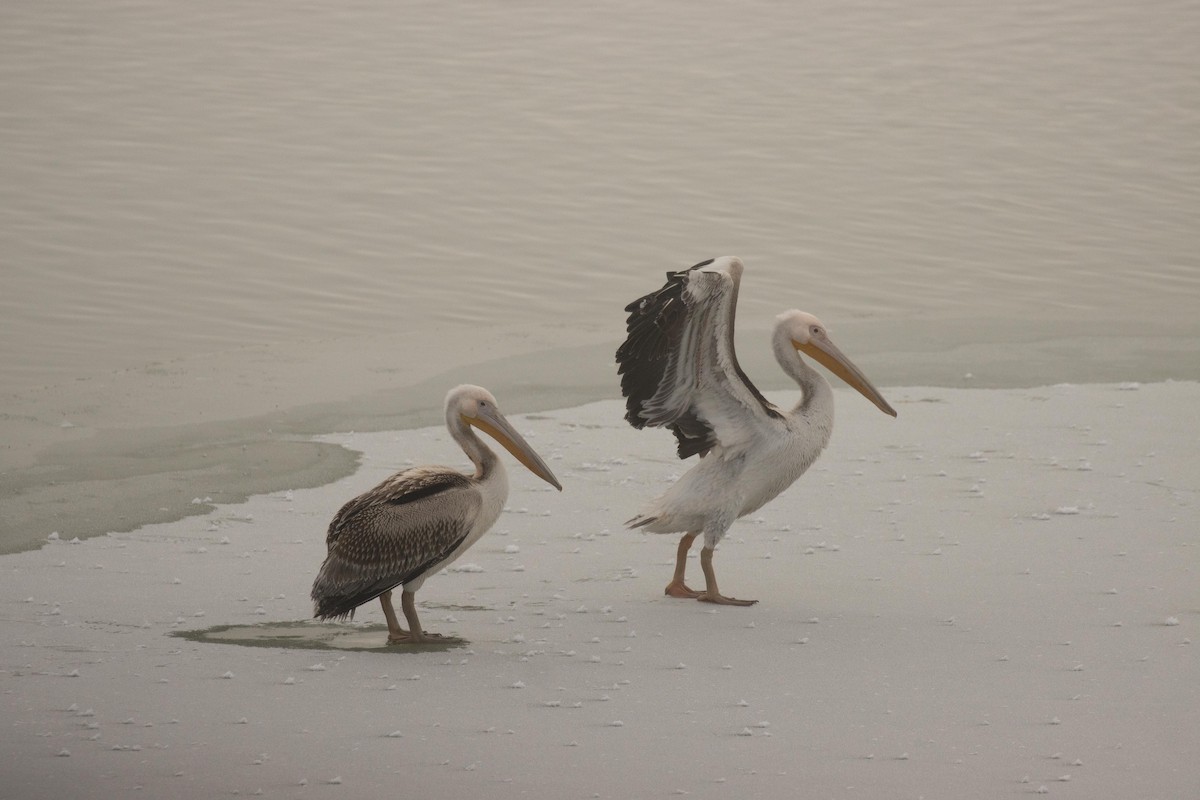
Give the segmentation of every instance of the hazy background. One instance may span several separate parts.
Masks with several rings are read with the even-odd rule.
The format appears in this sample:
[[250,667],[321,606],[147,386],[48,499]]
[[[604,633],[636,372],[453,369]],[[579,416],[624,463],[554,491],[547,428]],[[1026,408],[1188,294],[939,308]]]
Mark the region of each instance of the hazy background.
[[199,509],[192,499],[232,500],[256,491],[322,483],[353,467],[354,455],[306,440],[310,433],[431,423],[447,387],[464,380],[488,384],[512,412],[617,394],[611,353],[623,334],[623,305],[660,284],[663,272],[726,253],[746,260],[738,345],[748,373],[767,388],[784,386],[764,343],[773,315],[793,305],[817,313],[877,384],[1009,385],[1200,378],[1200,5],[1188,2],[987,2],[609,3],[586,8],[554,3],[69,2],[3,4],[0,22],[0,551],[61,534],[97,534]]

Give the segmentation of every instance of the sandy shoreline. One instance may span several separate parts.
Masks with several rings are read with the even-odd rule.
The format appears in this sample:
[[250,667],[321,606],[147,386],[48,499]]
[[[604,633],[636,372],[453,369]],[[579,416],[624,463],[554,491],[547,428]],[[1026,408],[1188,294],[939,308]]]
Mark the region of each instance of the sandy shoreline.
[[[619,522],[681,466],[670,457],[670,439],[627,429],[615,401],[512,417],[564,481],[562,496],[515,472],[508,513],[453,572],[430,579],[420,597],[429,627],[465,639],[459,647],[422,652],[300,649],[283,640],[254,648],[192,641],[171,634],[227,625],[256,636],[254,626],[305,620],[308,587],[322,556],[324,527],[337,505],[407,461],[458,463],[443,430],[431,429],[321,437],[363,454],[361,470],[331,485],[264,495],[185,520],[4,557],[3,658],[5,797],[60,798],[88,785],[90,796],[321,796],[654,797],[658,796],[981,797],[1178,798],[1199,783],[1195,629],[1200,609],[1197,495],[1200,384],[1162,383],[1000,390],[888,389],[901,417],[893,421],[839,389],[839,420],[829,452],[790,492],[735,528],[718,556],[723,589],[762,601],[753,609],[716,609],[660,596],[674,548],[670,538],[624,531]],[[371,607],[353,628],[300,625],[285,636],[342,630],[369,647],[381,615]]]
[[[446,387],[464,382],[481,383],[506,399],[507,407],[541,411],[613,396],[617,388],[612,356],[617,343],[601,337],[491,330],[483,339],[468,329],[450,326],[414,336],[397,335],[271,345],[153,364],[43,387],[30,387],[6,397],[0,435],[0,554],[36,546],[51,532],[83,538],[206,512],[211,506],[191,504],[198,491],[218,503],[235,503],[259,493],[322,485],[351,473],[357,456],[335,444],[315,442],[312,437],[337,430],[388,431],[438,423]],[[1082,321],[1047,326],[1025,322],[1002,323],[973,320],[850,321],[837,325],[838,339],[879,386],[911,384],[984,388],[1034,386],[1066,380],[1081,383],[1200,378],[1200,338],[1184,326],[1140,323],[1135,331]],[[764,389],[790,389],[763,345],[767,332],[748,328],[739,335],[743,365]],[[547,350],[547,342],[570,345]]]

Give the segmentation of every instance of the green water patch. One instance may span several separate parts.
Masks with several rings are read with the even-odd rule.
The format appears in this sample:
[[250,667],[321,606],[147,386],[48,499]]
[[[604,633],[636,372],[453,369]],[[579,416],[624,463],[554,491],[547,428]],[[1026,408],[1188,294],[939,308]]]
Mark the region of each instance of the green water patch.
[[290,649],[382,652],[390,653],[443,652],[467,646],[469,642],[459,637],[444,635],[434,640],[419,644],[388,644],[386,625],[378,624],[362,626],[306,621],[267,622],[251,625],[221,625],[203,629],[176,631],[170,634],[193,642]]

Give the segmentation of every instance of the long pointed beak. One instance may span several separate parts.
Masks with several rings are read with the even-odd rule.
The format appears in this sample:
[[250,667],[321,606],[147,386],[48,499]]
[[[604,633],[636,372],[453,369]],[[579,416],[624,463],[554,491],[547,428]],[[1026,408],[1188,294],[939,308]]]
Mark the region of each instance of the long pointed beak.
[[485,432],[507,449],[515,458],[534,474],[562,492],[562,486],[542,459],[499,411],[488,409],[475,418],[463,417],[466,422]]
[[864,396],[885,413],[895,418],[898,414],[871,383],[857,366],[847,357],[828,338],[813,338],[806,345],[793,341],[793,346],[816,360]]

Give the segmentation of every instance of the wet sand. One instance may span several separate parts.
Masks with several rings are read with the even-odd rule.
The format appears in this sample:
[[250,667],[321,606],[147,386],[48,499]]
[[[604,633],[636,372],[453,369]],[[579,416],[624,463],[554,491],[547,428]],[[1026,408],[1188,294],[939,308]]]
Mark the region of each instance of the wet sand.
[[561,495],[512,464],[512,496],[496,527],[445,574],[431,577],[418,597],[426,626],[457,639],[430,649],[386,648],[377,605],[362,608],[356,624],[310,624],[307,591],[324,554],[323,529],[339,504],[409,462],[458,463],[442,427],[320,437],[361,454],[361,470],[328,486],[271,493],[184,520],[76,542],[58,539],[4,559],[0,687],[6,710],[5,791],[28,800],[69,796],[86,784],[91,796],[298,796],[687,797],[943,797],[1172,798],[1188,796],[1200,780],[1196,759],[1199,506],[1197,501],[1200,383],[1170,382],[1010,389],[889,388],[899,418],[885,417],[848,390],[837,390],[838,427],[823,459],[786,494],[733,528],[716,557],[723,590],[761,601],[752,608],[717,608],[661,595],[674,557],[675,538],[624,530],[620,522],[682,469],[667,433],[630,430],[617,400],[511,417],[563,480]]
[[[515,343],[502,337],[481,341],[469,329],[457,335],[442,332],[425,348],[402,336],[259,348],[213,358],[194,358],[77,382],[68,396],[59,385],[12,398],[0,426],[6,444],[0,476],[0,554],[39,545],[52,531],[69,538],[135,530],[140,526],[207,512],[211,505],[192,502],[196,495],[234,504],[256,494],[323,485],[351,473],[359,463],[355,452],[312,437],[335,430],[387,431],[437,423],[446,387],[469,381],[488,386],[512,408],[535,412],[616,394],[615,339],[555,350],[539,350],[540,342]],[[933,385],[971,387],[1037,386],[1065,381],[1200,379],[1200,331],[1191,339],[1147,322],[1138,334],[1113,334],[1103,325],[1077,325],[1070,336],[1057,337],[1025,325],[904,321],[893,324],[864,323],[835,326],[844,348],[881,387],[912,380]],[[767,331],[751,329],[739,332],[739,358],[756,383],[771,390],[786,386],[766,347]]]

